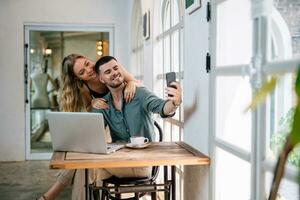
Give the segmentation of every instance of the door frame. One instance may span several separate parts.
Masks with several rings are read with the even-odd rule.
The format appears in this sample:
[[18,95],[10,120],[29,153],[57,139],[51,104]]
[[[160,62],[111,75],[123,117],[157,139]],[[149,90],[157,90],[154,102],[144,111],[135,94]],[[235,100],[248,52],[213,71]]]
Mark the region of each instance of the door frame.
[[26,48],[30,42],[30,31],[69,31],[92,32],[109,32],[109,51],[111,55],[114,55],[115,39],[114,40],[115,29],[114,24],[67,24],[61,23],[63,24],[57,23],[24,23],[24,72],[25,78],[24,76],[25,82],[24,88],[25,106],[25,152],[26,152],[25,156],[26,160],[48,160],[52,157],[52,153],[32,153],[31,150],[30,133],[31,135],[30,126],[30,120],[31,122],[30,115],[30,85],[28,84],[30,80],[30,76],[28,76],[30,73],[30,67],[27,67],[27,61],[29,61],[30,52]]

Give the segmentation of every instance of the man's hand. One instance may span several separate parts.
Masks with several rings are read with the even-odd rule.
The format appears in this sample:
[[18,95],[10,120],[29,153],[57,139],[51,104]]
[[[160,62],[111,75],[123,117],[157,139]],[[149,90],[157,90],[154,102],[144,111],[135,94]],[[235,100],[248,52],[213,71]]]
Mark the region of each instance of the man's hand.
[[172,101],[173,105],[176,107],[177,107],[181,104],[182,100],[182,90],[180,84],[177,82],[172,82],[170,85],[174,87],[167,87],[166,90],[167,99]]
[[[166,91],[166,97],[168,101],[166,103],[163,109],[164,114],[168,116],[169,114],[169,116],[175,113],[178,106],[181,104],[182,100],[182,90],[180,84],[177,82],[172,82],[170,85],[174,87],[167,87],[165,91]],[[177,88],[172,88],[175,87]],[[173,96],[168,96],[171,95]]]

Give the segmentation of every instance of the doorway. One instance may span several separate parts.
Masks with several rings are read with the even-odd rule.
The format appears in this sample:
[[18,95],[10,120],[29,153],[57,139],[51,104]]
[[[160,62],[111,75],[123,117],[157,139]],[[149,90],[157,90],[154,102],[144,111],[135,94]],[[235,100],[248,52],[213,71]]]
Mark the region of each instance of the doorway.
[[74,53],[82,55],[87,57],[94,61],[105,55],[114,55],[113,45],[114,41],[113,26],[91,25],[73,25],[51,24],[25,24],[25,70],[25,93],[26,117],[26,160],[49,159],[52,154],[52,146],[47,117],[47,114],[52,111],[60,111],[59,99],[60,93],[60,87],[61,65],[63,58],[68,55]]

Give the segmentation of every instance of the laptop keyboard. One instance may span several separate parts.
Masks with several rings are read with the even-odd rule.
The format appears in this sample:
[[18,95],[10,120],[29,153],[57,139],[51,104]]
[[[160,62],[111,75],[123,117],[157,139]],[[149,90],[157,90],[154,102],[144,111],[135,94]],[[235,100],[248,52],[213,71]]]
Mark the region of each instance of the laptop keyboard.
[[122,148],[126,145],[122,144],[117,144],[109,143],[111,144],[107,144],[107,150],[117,150]]

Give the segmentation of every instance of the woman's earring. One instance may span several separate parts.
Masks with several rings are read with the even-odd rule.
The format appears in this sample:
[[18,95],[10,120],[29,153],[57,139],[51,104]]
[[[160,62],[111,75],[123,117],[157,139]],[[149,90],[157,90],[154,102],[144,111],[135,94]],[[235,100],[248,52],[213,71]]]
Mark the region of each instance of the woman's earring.
[[80,86],[82,86],[84,82],[83,81],[82,79],[76,79],[78,80],[77,84],[78,82]]

